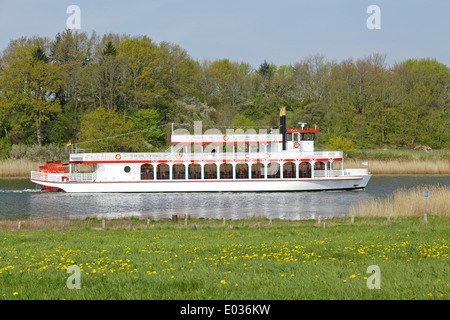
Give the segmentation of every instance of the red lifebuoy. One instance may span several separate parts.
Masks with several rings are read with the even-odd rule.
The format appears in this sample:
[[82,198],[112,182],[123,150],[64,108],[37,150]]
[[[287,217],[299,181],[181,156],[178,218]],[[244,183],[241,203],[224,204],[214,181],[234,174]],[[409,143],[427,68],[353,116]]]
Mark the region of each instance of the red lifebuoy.
[[182,156],[179,152],[176,156],[177,159],[181,159]]
[[70,179],[66,176],[62,177],[62,179],[63,182],[68,182],[69,180]]
[[224,135],[223,138],[224,141],[228,141],[229,138],[228,135]]
[[299,142],[297,141],[294,142],[294,147],[297,148],[300,146]]
[[120,160],[121,159],[121,155],[120,154],[116,154],[115,157],[116,160]]

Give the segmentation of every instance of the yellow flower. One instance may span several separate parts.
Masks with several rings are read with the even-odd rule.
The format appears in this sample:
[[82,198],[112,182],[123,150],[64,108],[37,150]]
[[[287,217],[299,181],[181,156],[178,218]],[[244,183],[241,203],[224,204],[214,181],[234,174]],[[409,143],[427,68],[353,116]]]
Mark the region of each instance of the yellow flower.
[[226,281],[225,280],[221,280],[220,283],[224,285],[226,284]]
[[352,279],[356,277],[356,276],[354,274],[349,277]]
[[18,292],[14,292],[13,295],[18,295]]

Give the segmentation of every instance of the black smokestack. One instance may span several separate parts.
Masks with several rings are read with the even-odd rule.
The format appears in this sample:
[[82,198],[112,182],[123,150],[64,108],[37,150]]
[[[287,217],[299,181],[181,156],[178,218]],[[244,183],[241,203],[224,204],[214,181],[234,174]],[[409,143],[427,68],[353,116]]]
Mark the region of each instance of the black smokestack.
[[282,150],[286,150],[286,107],[282,107],[280,110],[280,132],[282,135]]

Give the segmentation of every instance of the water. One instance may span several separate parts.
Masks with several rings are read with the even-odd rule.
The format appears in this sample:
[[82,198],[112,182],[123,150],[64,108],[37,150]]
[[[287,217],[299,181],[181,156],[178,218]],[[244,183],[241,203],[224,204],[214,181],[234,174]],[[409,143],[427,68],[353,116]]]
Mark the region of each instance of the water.
[[94,217],[101,218],[136,217],[156,219],[167,219],[176,213],[181,219],[188,215],[192,218],[237,219],[260,215],[270,218],[274,218],[297,220],[344,215],[348,213],[349,205],[359,199],[372,196],[385,197],[392,193],[395,189],[413,187],[419,185],[450,185],[450,176],[373,176],[365,190],[350,191],[306,192],[272,193],[176,193],[98,194],[44,193],[40,191],[40,187],[24,179],[0,179],[0,218],[19,218],[34,217],[57,218],[63,217],[76,218]]

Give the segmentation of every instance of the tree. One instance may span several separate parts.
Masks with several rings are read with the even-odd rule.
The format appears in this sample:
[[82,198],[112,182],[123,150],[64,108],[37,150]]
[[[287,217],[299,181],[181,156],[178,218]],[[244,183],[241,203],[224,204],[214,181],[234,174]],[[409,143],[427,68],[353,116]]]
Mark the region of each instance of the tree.
[[73,114],[72,125],[74,129],[70,131],[76,130],[78,123],[78,108],[87,106],[87,102],[83,94],[83,81],[92,81],[92,79],[83,77],[84,70],[87,65],[92,62],[93,56],[93,48],[95,40],[95,33],[90,37],[85,33],[81,33],[67,29],[63,32],[56,35],[55,39],[52,43],[50,56],[52,63],[57,65],[59,70],[59,75],[62,82],[61,89],[57,94],[63,109],[67,113]]
[[119,152],[136,151],[139,147],[139,142],[142,141],[142,136],[128,134],[135,131],[132,122],[113,110],[100,107],[95,110],[85,115],[82,120],[79,136],[79,144],[84,148],[92,149],[93,152]]
[[33,124],[37,143],[42,146],[44,140],[43,131],[45,124],[50,120],[52,116],[61,111],[60,103],[56,95],[59,89],[61,82],[58,76],[58,71],[56,66],[48,63],[49,59],[40,46],[26,45],[27,44],[18,46],[10,58],[8,64],[3,70],[0,85],[2,89],[2,109],[7,109],[9,114],[14,115],[19,123],[15,124],[15,130],[19,130],[18,125],[23,126]]
[[355,149],[353,142],[349,139],[344,137],[338,137],[334,136],[336,137],[332,137],[328,140],[327,147],[330,150],[339,150],[343,151],[346,156],[347,156],[356,150]]
[[165,133],[160,124],[160,116],[157,110],[151,109],[142,109],[137,111],[131,119],[134,129],[134,130],[141,131],[140,134],[143,139],[143,143],[140,147],[140,150],[148,150],[152,151],[163,146],[164,142],[164,137]]

